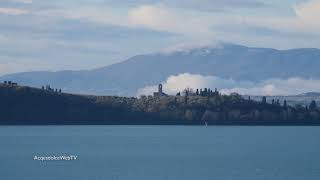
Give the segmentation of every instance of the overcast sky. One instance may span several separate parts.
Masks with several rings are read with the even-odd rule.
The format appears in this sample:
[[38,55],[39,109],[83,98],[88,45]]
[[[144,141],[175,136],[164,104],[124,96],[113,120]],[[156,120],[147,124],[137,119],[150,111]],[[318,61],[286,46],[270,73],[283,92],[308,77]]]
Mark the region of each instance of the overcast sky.
[[103,66],[124,60],[130,56],[180,47],[185,47],[213,44],[217,42],[230,42],[249,46],[270,47],[282,49],[302,47],[313,47],[320,48],[320,0],[270,0],[266,1],[256,0],[0,0],[0,74],[36,70],[88,69]]

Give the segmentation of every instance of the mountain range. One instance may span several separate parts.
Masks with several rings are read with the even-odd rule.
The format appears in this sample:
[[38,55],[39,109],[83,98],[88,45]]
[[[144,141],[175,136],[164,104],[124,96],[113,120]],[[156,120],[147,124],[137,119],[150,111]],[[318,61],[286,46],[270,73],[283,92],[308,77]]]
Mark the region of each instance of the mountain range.
[[20,84],[38,87],[49,84],[54,88],[61,88],[63,91],[84,94],[109,95],[113,95],[130,96],[135,95],[138,89],[150,85],[154,85],[163,81],[169,76],[184,73],[218,76],[218,77],[237,80],[246,80],[256,82],[272,78],[286,78],[295,77],[320,79],[320,49],[311,48],[307,48],[284,50],[280,50],[268,48],[254,48],[232,44],[222,44],[212,47],[206,47],[170,52],[157,53],[135,56],[119,63],[96,69],[91,70],[69,71],[45,72],[47,71],[28,72],[5,75],[0,78],[1,81],[10,80]]

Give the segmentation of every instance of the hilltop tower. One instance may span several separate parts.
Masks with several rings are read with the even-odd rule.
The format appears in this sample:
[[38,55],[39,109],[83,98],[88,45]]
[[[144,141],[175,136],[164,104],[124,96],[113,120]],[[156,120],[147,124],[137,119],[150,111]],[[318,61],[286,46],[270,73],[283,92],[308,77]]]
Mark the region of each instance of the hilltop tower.
[[161,94],[163,93],[163,86],[164,85],[160,84],[158,86],[158,93]]
[[158,86],[158,92],[154,92],[154,96],[156,97],[169,96],[163,92],[163,86],[164,85],[160,84]]

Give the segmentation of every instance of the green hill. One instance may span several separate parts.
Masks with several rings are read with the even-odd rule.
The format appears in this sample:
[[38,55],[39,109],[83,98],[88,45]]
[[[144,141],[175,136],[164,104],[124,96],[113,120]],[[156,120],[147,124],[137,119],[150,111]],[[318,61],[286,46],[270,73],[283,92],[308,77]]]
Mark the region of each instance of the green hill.
[[278,103],[271,104],[245,99],[236,94],[228,95],[213,94],[207,95],[169,96],[161,97],[145,96],[138,98],[134,98],[110,96],[93,96],[68,94],[47,90],[21,86],[16,86],[4,84],[0,84],[0,124],[3,125],[96,125],[104,124],[109,125],[136,125],[140,124],[147,125],[202,125],[206,123],[210,125],[320,125],[320,110],[315,106],[308,108],[300,106],[294,107],[282,105]]

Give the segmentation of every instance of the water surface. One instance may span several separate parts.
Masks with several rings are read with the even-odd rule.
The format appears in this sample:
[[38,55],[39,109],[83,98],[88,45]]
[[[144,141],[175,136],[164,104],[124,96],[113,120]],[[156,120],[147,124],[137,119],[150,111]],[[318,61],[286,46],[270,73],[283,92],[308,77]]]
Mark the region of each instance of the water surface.
[[[269,180],[320,180],[320,127],[221,127],[167,126],[15,126],[1,126],[0,131],[0,179],[7,180],[120,180],[237,180],[258,180],[262,179]],[[42,161],[34,160],[34,156],[52,156],[54,155],[78,155],[77,160],[69,161]]]

